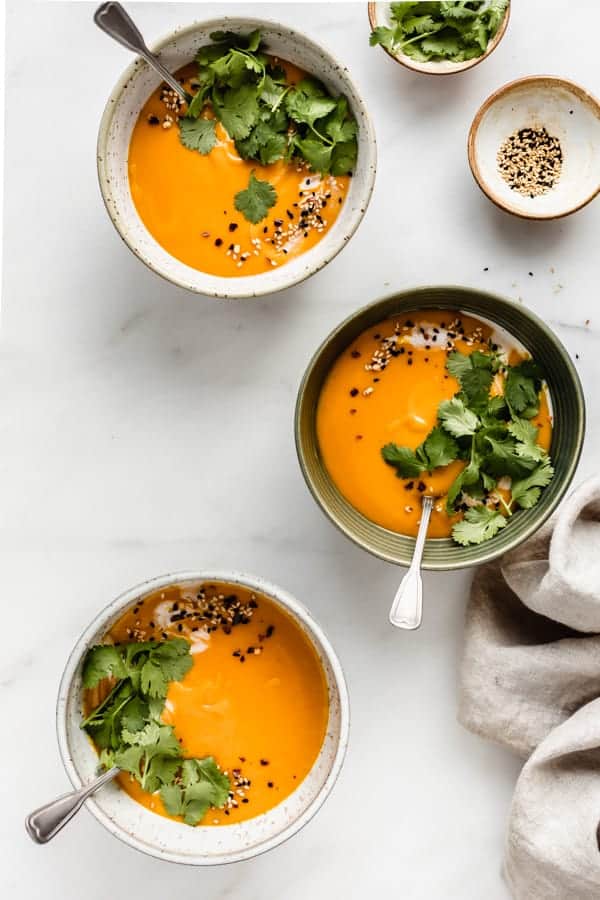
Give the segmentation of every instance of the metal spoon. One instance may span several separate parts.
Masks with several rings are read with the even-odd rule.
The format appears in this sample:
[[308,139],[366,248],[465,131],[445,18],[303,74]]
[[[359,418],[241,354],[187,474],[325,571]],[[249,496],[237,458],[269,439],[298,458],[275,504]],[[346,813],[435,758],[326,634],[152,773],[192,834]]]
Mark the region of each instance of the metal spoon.
[[43,844],[51,840],[70,820],[79,810],[87,798],[105,784],[113,779],[120,771],[118,767],[114,767],[104,772],[93,781],[80,789],[70,792],[35,810],[25,819],[25,826],[29,835],[36,843]]
[[417,629],[421,625],[422,615],[422,596],[421,561],[434,500],[432,496],[427,495],[422,498],[422,513],[411,565],[402,580],[394,599],[389,616],[390,623],[397,627],[409,630]]
[[191,97],[177,80],[162,64],[159,60],[148,48],[139,30],[121,4],[117,2],[105,2],[99,6],[94,14],[94,21],[99,28],[119,43],[141,56],[184,101],[189,102]]

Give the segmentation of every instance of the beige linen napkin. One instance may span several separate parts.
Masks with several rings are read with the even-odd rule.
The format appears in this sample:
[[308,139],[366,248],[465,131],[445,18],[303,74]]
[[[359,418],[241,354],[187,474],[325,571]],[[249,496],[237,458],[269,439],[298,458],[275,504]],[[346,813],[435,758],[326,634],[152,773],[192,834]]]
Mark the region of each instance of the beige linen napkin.
[[524,545],[476,572],[466,616],[465,645],[460,675],[459,720],[469,730],[495,741],[528,760],[518,780],[509,821],[505,869],[506,879],[516,900],[600,900],[600,855],[595,832],[600,818],[600,477],[585,482],[564,502],[554,519]]
[[600,859],[596,831],[600,816],[600,698],[586,705],[547,737],[526,763],[518,780],[510,814],[504,875],[515,900],[597,900],[600,896]]
[[467,729],[502,744],[526,758],[551,730],[590,700],[600,696],[600,633],[600,600],[600,477],[586,481],[563,503],[556,517],[520,548],[477,570],[467,610],[465,644],[460,676],[459,720]]

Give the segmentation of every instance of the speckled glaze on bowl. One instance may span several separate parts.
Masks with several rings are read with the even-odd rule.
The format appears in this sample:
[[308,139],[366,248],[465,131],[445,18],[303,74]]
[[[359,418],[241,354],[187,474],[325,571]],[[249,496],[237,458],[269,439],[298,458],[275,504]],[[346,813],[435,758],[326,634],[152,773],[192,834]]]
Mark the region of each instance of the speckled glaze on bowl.
[[152,579],[127,591],[102,611],[80,637],[67,663],[60,686],[57,707],[57,733],[60,751],[67,774],[75,789],[92,779],[96,772],[99,758],[81,727],[81,673],[83,658],[88,648],[99,641],[126,610],[142,598],[163,587],[175,584],[193,587],[203,582],[223,582],[239,585],[263,594],[292,617],[314,647],[323,668],[329,692],[329,717],[326,734],[320,753],[308,775],[291,795],[268,812],[243,822],[221,827],[193,827],[156,815],[135,801],[114,782],[104,787],[85,803],[87,808],[112,834],[130,846],[163,860],[197,866],[217,865],[249,859],[277,846],[299,831],[315,814],[328,796],[337,778],[344,760],[349,735],[349,704],[344,676],[335,652],[319,626],[305,607],[284,590],[258,577],[227,571],[193,571],[171,574]]
[[[461,62],[454,62],[447,60],[420,62],[399,51],[393,52],[383,47],[381,48],[394,60],[407,68],[419,73],[433,75],[441,75],[456,74],[467,70],[477,65],[487,58],[495,49],[503,38],[509,23],[511,4],[509,1],[502,21],[496,33],[481,56]],[[372,30],[379,26],[391,27],[390,2],[370,2],[367,4],[369,22]]]
[[342,250],[359,226],[371,198],[376,172],[376,141],[369,115],[347,68],[335,59],[330,52],[306,36],[281,24],[262,19],[222,17],[180,28],[170,33],[151,48],[169,70],[174,71],[193,60],[199,47],[210,42],[210,33],[218,29],[245,32],[260,29],[270,52],[297,65],[318,78],[336,95],[344,94],[359,125],[357,163],[345,201],[335,223],[314,247],[289,262],[266,273],[230,278],[206,274],[188,266],[171,255],[153,238],[139,217],[131,196],[127,170],[128,148],[133,127],[145,102],[161,81],[144,60],[138,59],[127,69],[110,96],[101,121],[97,149],[98,174],[102,195],[109,215],[117,231],[135,255],[153,271],[174,284],[205,295],[229,299],[259,296],[275,292],[299,283],[322,268]]
[[442,286],[411,289],[382,298],[352,314],[326,338],[310,361],[298,392],[295,423],[296,446],[302,472],[313,497],[333,523],[348,537],[364,549],[389,562],[408,567],[412,558],[415,543],[414,538],[402,535],[377,525],[359,512],[342,496],[331,479],[320,456],[316,430],[316,410],[321,388],[332,365],[338,357],[363,331],[389,317],[425,309],[453,309],[488,321],[514,336],[539,363],[544,372],[551,398],[553,414],[553,432],[550,450],[556,474],[535,507],[515,513],[508,524],[494,538],[479,545],[463,547],[448,539],[430,539],[426,541],[422,567],[431,570],[453,570],[488,562],[515,547],[532,535],[553,512],[568,488],[575,472],[582,448],[585,426],[585,408],[583,392],[576,370],[566,350],[551,329],[540,319],[524,307],[488,293],[459,286]]
[[[600,102],[587,91],[564,78],[541,75],[522,78],[506,84],[485,100],[474,118],[468,137],[468,157],[471,170],[480,188],[494,204],[515,215],[532,220],[556,219],[571,214],[589,203],[600,191]],[[542,195],[533,198],[511,189],[501,176],[497,164],[497,152],[505,140],[516,131],[525,127],[545,128],[550,135],[559,139],[563,155],[561,174],[556,186]]]

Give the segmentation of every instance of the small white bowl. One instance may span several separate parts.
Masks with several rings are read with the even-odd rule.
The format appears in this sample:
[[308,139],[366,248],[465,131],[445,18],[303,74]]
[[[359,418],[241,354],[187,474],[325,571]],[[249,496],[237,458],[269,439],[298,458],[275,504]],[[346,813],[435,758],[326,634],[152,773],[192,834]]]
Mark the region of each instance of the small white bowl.
[[249,859],[277,846],[299,831],[316,813],[330,793],[343,764],[349,733],[349,704],[344,675],[336,654],[321,629],[305,607],[284,590],[256,577],[228,571],[194,571],[171,574],[152,579],[125,592],[99,614],[81,636],[69,658],[61,681],[57,706],[57,735],[63,764],[75,789],[94,778],[98,764],[98,757],[84,731],[80,729],[82,695],[81,676],[82,662],[88,648],[98,642],[129,607],[156,590],[173,584],[191,586],[206,582],[222,582],[239,585],[263,594],[292,617],[314,647],[323,668],[329,692],[329,718],[326,734],[318,757],[309,773],[292,794],[268,812],[237,824],[218,827],[191,827],[153,813],[135,801],[114,782],[105,786],[86,802],[86,806],[101,824],[123,842],[152,856],[172,862],[201,866],[229,863]]
[[[490,40],[486,49],[480,56],[461,62],[446,60],[421,62],[399,51],[392,52],[386,48],[382,48],[393,59],[407,68],[420,73],[434,75],[441,75],[454,74],[465,71],[479,64],[490,55],[502,39],[507,28],[510,16],[511,3],[509,1],[502,21],[494,37]],[[377,26],[392,27],[390,2],[368,2],[368,14],[372,32]]]
[[[579,86],[563,78],[541,75],[518,79],[503,86],[485,101],[474,118],[468,137],[468,158],[473,175],[483,192],[498,206],[513,214],[529,219],[546,220],[566,216],[585,206],[600,192],[600,103],[591,94]],[[544,194],[532,198],[511,189],[501,176],[497,163],[497,152],[506,139],[516,131],[526,127],[545,128],[550,135],[559,139],[563,156],[561,173],[556,185]]]
[[219,29],[245,33],[260,28],[269,52],[295,64],[321,80],[335,95],[344,94],[358,123],[358,158],[346,199],[333,226],[314,247],[284,265],[264,274],[228,278],[203,273],[174,258],[151,235],[139,217],[130,193],[127,164],[131,134],[143,105],[160,83],[160,79],[144,61],[138,58],[124,73],[110,96],[100,124],[97,152],[98,175],[102,194],[109,215],[118,232],[130,249],[152,270],[174,284],[205,295],[226,298],[244,298],[272,293],[299,283],[325,266],[348,243],[361,221],[371,198],[376,172],[376,140],[368,112],[346,67],[337,61],[330,52],[306,36],[281,24],[261,19],[223,17],[180,28],[168,34],[151,48],[171,72],[194,60],[199,47],[210,42],[210,33]]

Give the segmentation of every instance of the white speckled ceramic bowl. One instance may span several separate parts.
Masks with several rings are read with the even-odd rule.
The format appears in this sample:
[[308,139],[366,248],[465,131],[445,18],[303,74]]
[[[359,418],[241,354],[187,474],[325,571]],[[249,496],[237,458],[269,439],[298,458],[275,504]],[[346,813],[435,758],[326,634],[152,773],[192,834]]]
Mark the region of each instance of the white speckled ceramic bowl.
[[[518,79],[503,86],[488,98],[479,109],[471,126],[468,139],[468,157],[472,172],[480,188],[496,205],[515,215],[530,219],[545,220],[566,216],[582,208],[600,192],[600,105],[598,100],[581,87],[563,78],[541,75]],[[556,185],[544,194],[536,197],[525,196],[510,188],[500,174],[497,163],[497,152],[505,140],[516,131],[525,127],[545,128],[550,135],[559,139],[563,156],[561,175]]]
[[204,582],[224,582],[242,586],[263,594],[291,616],[314,646],[322,665],[329,691],[329,717],[326,735],[319,755],[308,775],[291,795],[267,813],[237,824],[218,827],[191,827],[155,814],[135,801],[115,783],[108,784],[87,801],[86,806],[111,833],[127,844],[150,855],[172,862],[201,866],[235,862],[253,857],[282,843],[298,831],[313,817],[330,793],[343,763],[349,735],[349,708],[347,691],[342,669],[335,653],[321,629],[304,606],[285,591],[257,577],[222,571],[193,571],[160,576],[128,590],[102,611],[80,637],[68,661],[61,682],[57,706],[57,733],[60,750],[67,773],[74,787],[79,788],[95,776],[99,758],[81,727],[81,673],[83,658],[88,648],[99,641],[126,610],[148,594],[168,585],[176,584],[194,586]]
[[[496,33],[481,56],[461,62],[446,60],[421,62],[399,51],[393,52],[384,48],[385,52],[394,60],[407,68],[419,73],[433,75],[444,75],[460,73],[476,66],[488,57],[495,49],[503,38],[509,22],[511,5],[509,1],[502,21]],[[371,30],[379,26],[391,27],[390,2],[368,2],[368,14]]]
[[244,298],[272,293],[296,284],[323,268],[348,242],[360,223],[370,200],[376,174],[376,144],[374,132],[367,110],[347,69],[325,49],[303,34],[278,23],[260,19],[223,17],[180,28],[169,34],[152,47],[169,70],[174,71],[193,60],[199,47],[210,42],[209,34],[219,29],[246,33],[260,27],[269,52],[297,65],[318,78],[336,95],[344,94],[359,125],[357,163],[346,199],[334,225],[313,248],[282,266],[264,274],[226,278],[203,273],[174,258],[152,237],[137,213],[130,193],[127,166],[130,136],[141,109],[161,80],[143,60],[138,59],[127,69],[110,96],[100,124],[97,153],[100,188],[111,220],[127,245],[153,271],[175,284],[202,294],[225,298]]

